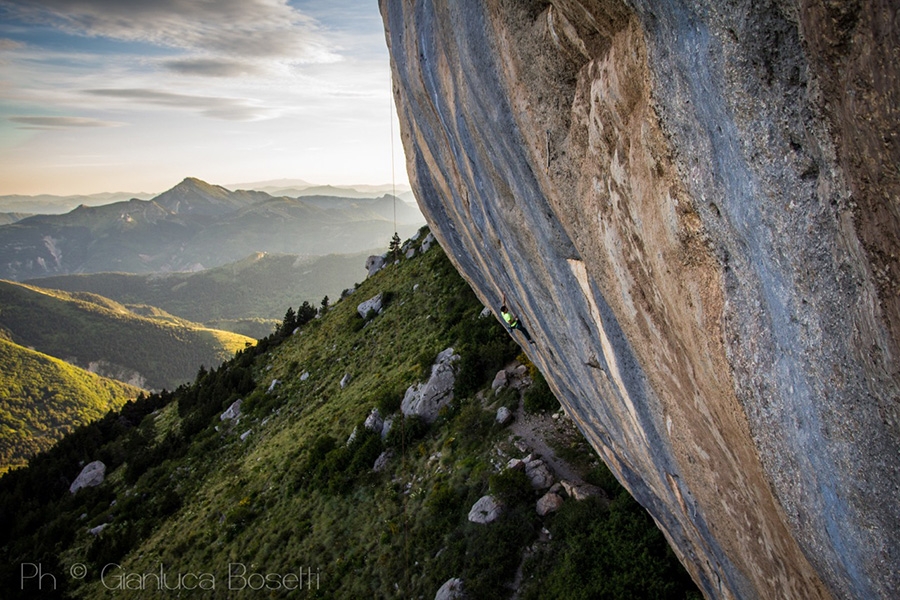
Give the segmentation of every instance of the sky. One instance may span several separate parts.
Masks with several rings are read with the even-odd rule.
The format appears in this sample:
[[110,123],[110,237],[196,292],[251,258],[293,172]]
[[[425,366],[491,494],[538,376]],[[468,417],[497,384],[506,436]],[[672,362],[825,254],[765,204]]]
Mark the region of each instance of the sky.
[[301,179],[311,183],[334,185],[408,183],[396,116],[391,102],[389,60],[377,0],[0,0],[0,195],[69,195],[119,191],[159,193],[192,176],[219,185],[282,179]]

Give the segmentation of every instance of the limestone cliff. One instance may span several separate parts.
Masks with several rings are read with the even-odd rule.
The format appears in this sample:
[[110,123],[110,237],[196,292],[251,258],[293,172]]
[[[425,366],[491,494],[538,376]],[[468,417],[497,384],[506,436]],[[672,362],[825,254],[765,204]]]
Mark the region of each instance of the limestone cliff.
[[900,597],[900,234],[900,60],[898,5],[892,0],[740,0],[724,3],[713,0],[381,0],[409,175],[422,210],[449,255],[486,304],[497,310],[503,293],[538,343],[525,349],[606,462],[657,521],[706,595],[725,598]]

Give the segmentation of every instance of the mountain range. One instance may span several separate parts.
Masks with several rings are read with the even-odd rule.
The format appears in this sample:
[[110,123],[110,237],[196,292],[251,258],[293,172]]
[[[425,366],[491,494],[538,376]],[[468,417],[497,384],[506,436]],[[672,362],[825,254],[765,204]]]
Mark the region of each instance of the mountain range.
[[344,198],[324,195],[300,198],[270,195],[264,192],[243,190],[233,191],[192,178],[187,178],[175,187],[149,200],[134,199],[97,206],[82,205],[63,215],[36,215],[0,227],[0,278],[15,280],[76,273],[118,272],[137,273],[194,271],[234,262],[261,251],[303,255],[361,252],[384,246],[396,229],[406,237],[425,222],[416,207],[386,194],[377,198]]
[[[142,192],[103,192],[89,195],[69,195],[63,196],[47,194],[31,195],[12,194],[8,195],[0,195],[0,224],[4,223],[2,215],[9,212],[13,221],[37,214],[62,214],[70,211],[79,206],[99,206],[133,199],[150,200],[158,194]],[[346,198],[371,198],[390,193],[409,203],[416,203],[408,184],[357,185],[349,186],[318,185],[299,179],[278,179],[265,181],[231,184],[224,186],[230,190],[251,190],[262,191],[274,196],[283,196],[298,197],[316,195],[332,196]]]

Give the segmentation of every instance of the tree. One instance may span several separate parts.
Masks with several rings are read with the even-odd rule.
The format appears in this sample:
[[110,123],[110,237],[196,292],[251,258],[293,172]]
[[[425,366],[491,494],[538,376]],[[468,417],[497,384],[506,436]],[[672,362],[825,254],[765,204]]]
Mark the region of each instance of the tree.
[[401,242],[400,238],[397,232],[395,232],[392,238],[389,246],[389,250],[393,258],[396,259],[398,258],[400,250]]
[[280,329],[281,333],[286,335],[290,334],[297,325],[296,314],[292,307],[289,307],[286,312]]
[[316,309],[307,301],[304,301],[301,306],[297,309],[296,318],[296,326],[303,326],[314,318],[317,313]]

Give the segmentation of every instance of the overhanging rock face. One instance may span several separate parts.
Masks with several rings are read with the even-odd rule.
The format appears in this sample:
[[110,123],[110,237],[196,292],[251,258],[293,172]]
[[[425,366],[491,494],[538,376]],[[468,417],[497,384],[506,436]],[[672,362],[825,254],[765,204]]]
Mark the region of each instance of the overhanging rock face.
[[609,466],[657,521],[706,595],[725,598],[900,597],[900,355],[900,232],[900,100],[897,2],[660,0],[456,1],[381,0],[409,173],[422,210],[448,254],[485,303],[497,312],[503,293],[537,342],[526,350]]

